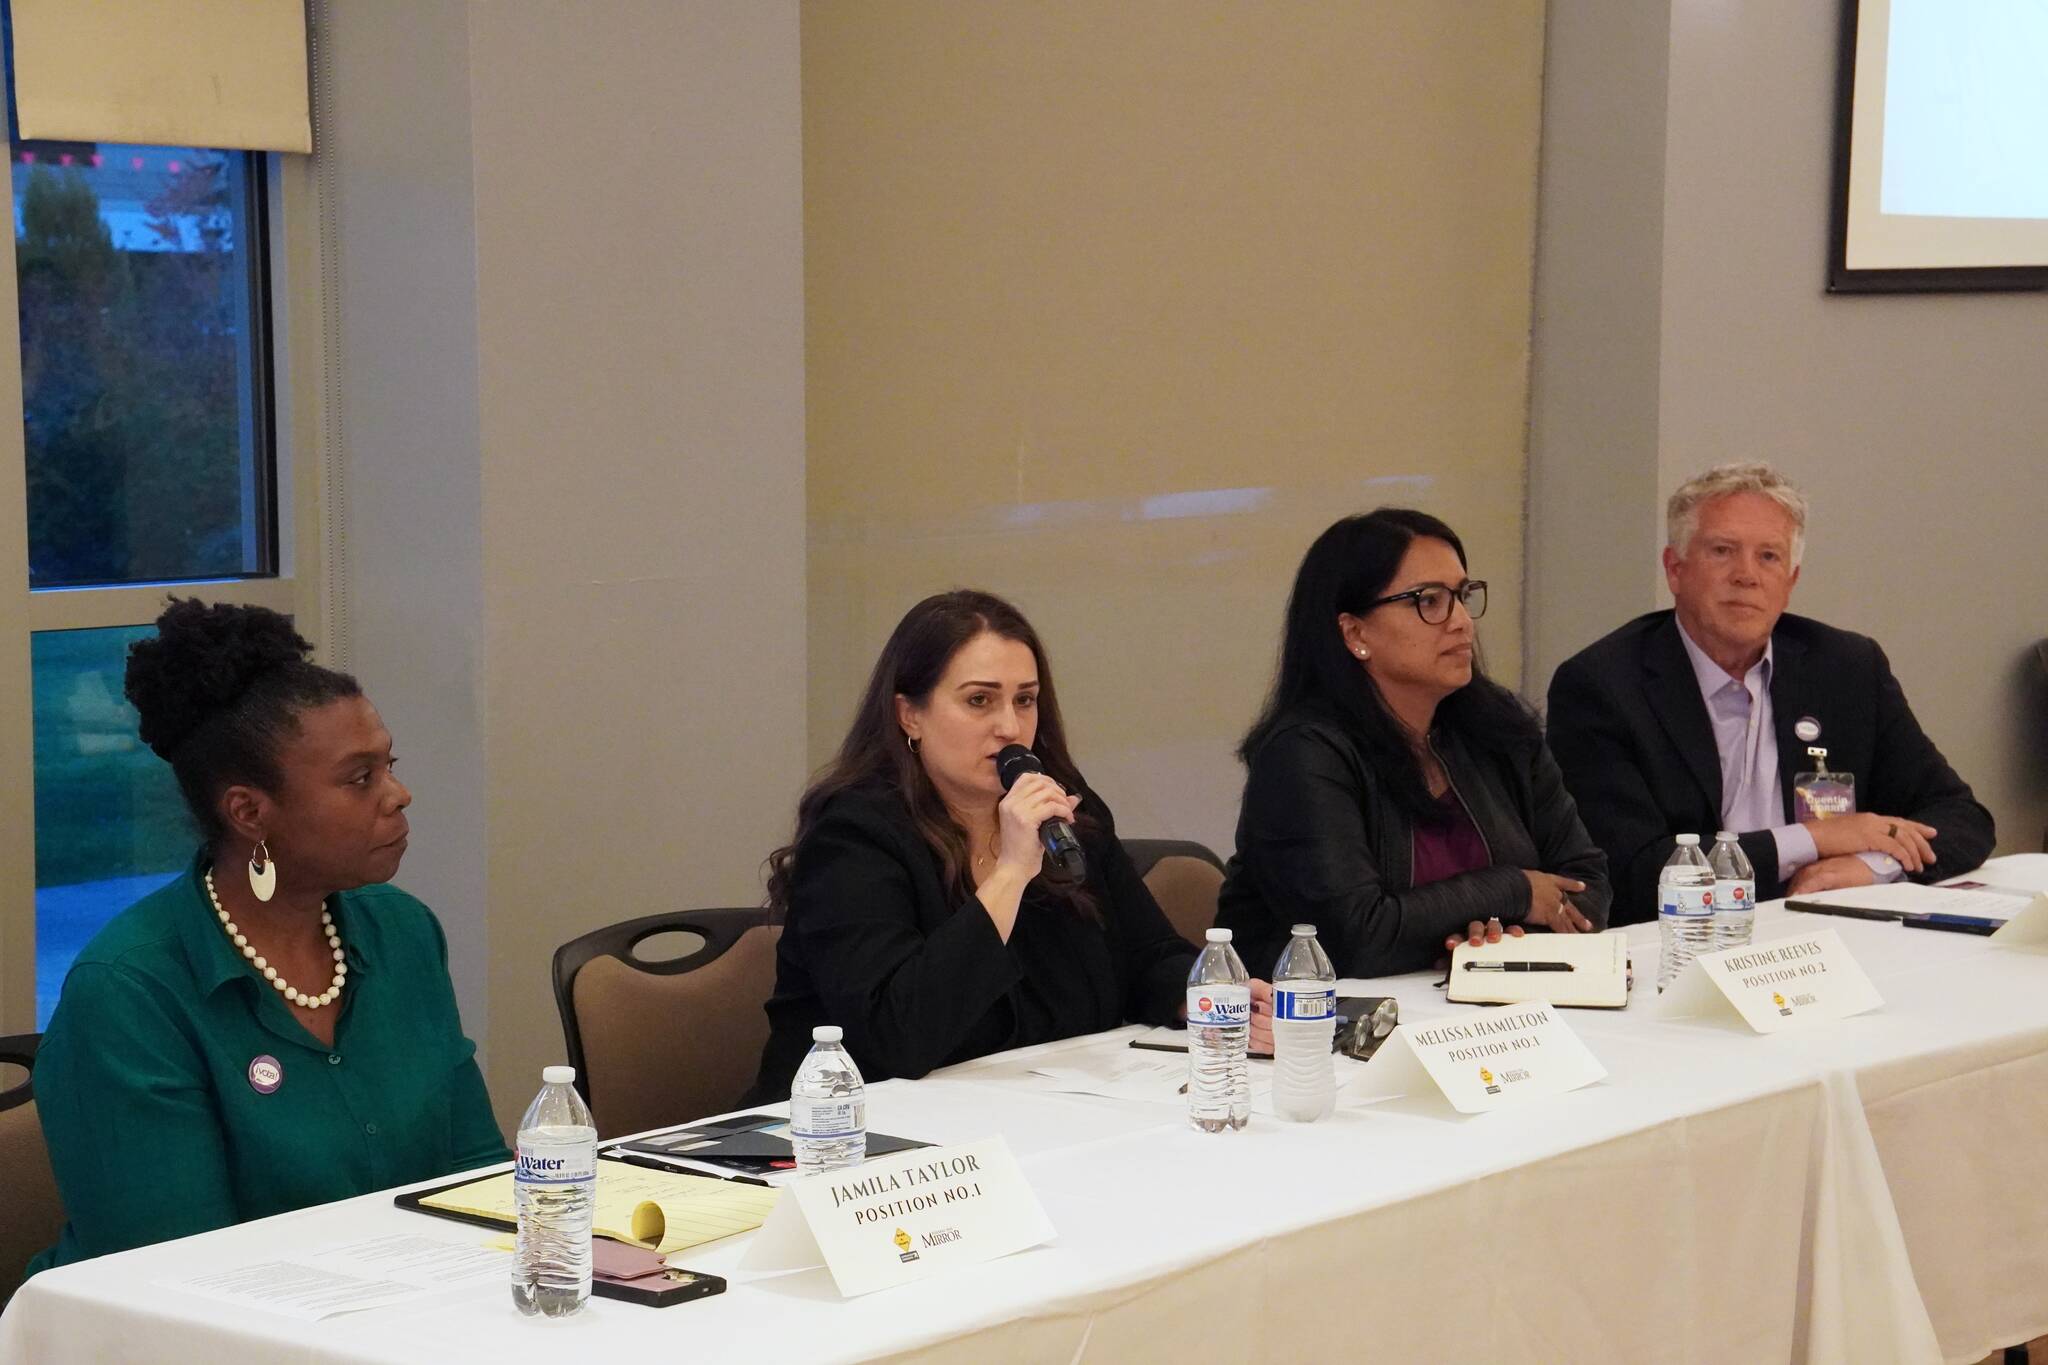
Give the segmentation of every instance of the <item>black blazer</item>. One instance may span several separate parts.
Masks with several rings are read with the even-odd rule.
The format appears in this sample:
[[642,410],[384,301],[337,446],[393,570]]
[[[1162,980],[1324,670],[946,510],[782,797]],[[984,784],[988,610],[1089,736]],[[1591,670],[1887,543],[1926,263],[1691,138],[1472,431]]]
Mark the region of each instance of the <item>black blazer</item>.
[[1486,843],[1492,865],[1419,887],[1412,883],[1412,820],[1392,798],[1344,726],[1303,712],[1284,719],[1250,759],[1236,847],[1219,900],[1218,925],[1232,929],[1237,947],[1254,977],[1268,977],[1295,923],[1313,923],[1340,976],[1373,977],[1427,968],[1443,955],[1445,938],[1491,916],[1513,925],[1525,919],[1530,895],[1524,868],[1582,879],[1589,889],[1572,900],[1597,927],[1605,927],[1609,900],[1604,857],[1583,828],[1551,755],[1533,731],[1501,752],[1481,752],[1450,734],[1435,737],[1437,755]]
[[[1560,665],[1548,691],[1548,732],[1551,745],[1594,837],[1606,851],[1618,895],[1617,923],[1655,919],[1658,876],[1682,832],[1698,833],[1707,842],[1720,826],[1721,772],[1709,714],[1671,609],[1640,616]],[[1935,827],[1936,864],[1914,878],[1925,882],[1972,870],[1991,854],[1994,822],[1918,724],[1880,646],[1867,637],[1786,613],[1774,631],[1771,694],[1785,809],[1793,812],[1792,777],[1812,766],[1792,728],[1803,715],[1819,721],[1829,769],[1854,773],[1858,810],[1909,817]],[[1741,832],[1740,842],[1755,869],[1759,900],[1785,894],[1774,840],[1767,831]]]
[[832,798],[794,853],[789,907],[778,949],[776,987],[766,1006],[771,1028],[750,1104],[785,1098],[817,1024],[838,1024],[865,1081],[921,1076],[938,1067],[1007,1049],[1111,1028],[1127,1022],[1170,1023],[1177,1019],[1195,949],[1174,932],[1124,851],[1108,808],[1090,791],[1085,808],[1094,819],[1078,828],[1100,922],[1048,894],[1037,879],[1028,886],[1007,945],[976,896],[959,899],[943,883],[939,859],[917,832],[902,798],[877,784],[852,788]]

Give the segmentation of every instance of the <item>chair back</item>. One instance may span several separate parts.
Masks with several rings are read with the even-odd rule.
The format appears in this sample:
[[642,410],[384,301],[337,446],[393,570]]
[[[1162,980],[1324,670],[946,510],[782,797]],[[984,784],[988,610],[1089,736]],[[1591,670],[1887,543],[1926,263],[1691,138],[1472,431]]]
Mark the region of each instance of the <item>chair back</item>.
[[[590,932],[560,947],[553,961],[553,982],[569,1057],[602,1139],[683,1122],[733,1109],[754,1079],[769,1030],[763,1006],[773,987],[779,926],[769,924],[765,908],[680,911],[639,918]],[[693,935],[699,944],[682,956],[655,957],[648,941],[659,935]]]
[[21,1282],[29,1258],[55,1242],[63,1226],[64,1215],[32,1095],[32,1067],[40,1036],[34,1034],[0,1038],[0,1066],[25,1072],[17,1083],[0,1088],[0,1170],[6,1173],[5,1211],[0,1213],[0,1307],[4,1305]]
[[1224,865],[1215,853],[1196,841],[1127,839],[1122,842],[1138,872],[1178,934],[1199,947],[1215,919],[1219,893],[1224,880]]
[[[2037,735],[2036,746],[2038,755],[2048,756],[2048,638],[2036,642],[2033,649],[2035,664],[2035,694],[2040,703],[2038,720],[2041,727]],[[2044,852],[2048,852],[2048,828],[2044,828],[2042,848]]]

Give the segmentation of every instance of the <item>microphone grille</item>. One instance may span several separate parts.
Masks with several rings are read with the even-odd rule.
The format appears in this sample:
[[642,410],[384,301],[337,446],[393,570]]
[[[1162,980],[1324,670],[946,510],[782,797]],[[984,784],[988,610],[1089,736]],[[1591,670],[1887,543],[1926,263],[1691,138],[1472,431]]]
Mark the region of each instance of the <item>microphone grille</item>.
[[1013,744],[1006,747],[999,752],[995,759],[999,780],[1006,791],[1013,786],[1016,780],[1026,773],[1043,771],[1041,763],[1036,754],[1022,745]]

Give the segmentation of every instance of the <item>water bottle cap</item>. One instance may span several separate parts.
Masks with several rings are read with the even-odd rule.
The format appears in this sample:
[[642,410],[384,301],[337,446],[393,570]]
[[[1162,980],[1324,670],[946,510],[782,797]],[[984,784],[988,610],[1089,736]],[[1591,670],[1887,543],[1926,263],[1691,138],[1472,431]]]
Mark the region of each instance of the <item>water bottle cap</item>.
[[1206,934],[1206,941],[1210,943],[1230,943],[1233,938],[1233,931],[1225,928],[1209,928]]
[[1724,830],[1717,832],[1716,837],[1717,842],[1724,841],[1734,841],[1738,838],[1735,833]]
[[1700,839],[1699,835],[1690,833],[1681,833],[1676,836],[1676,843],[1680,846],[1698,846]]
[[1297,924],[1292,926],[1291,932],[1294,937],[1313,937],[1316,933],[1316,927],[1312,924]]
[[576,1075],[575,1068],[565,1065],[550,1065],[543,1069],[543,1084],[554,1085],[568,1085],[574,1083]]
[[812,1034],[814,1043],[840,1043],[843,1038],[843,1027],[834,1025],[822,1025],[814,1027]]

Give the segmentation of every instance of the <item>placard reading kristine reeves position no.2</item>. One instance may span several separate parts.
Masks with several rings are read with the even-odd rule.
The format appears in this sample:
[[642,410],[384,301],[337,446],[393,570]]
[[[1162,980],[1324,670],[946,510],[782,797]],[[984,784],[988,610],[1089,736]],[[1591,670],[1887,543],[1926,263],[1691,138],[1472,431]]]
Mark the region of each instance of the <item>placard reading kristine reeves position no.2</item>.
[[1736,1013],[1758,1033],[1771,1033],[1838,1020],[1880,1007],[1882,998],[1835,930],[1819,930],[1796,936],[1755,942],[1750,945],[1700,954],[1681,971],[1658,1000],[1657,1012],[1671,1018]]
[[958,1146],[921,1149],[794,1181],[760,1230],[741,1265],[748,1270],[785,1270],[827,1265],[842,1295],[852,1297],[1018,1251],[1051,1239],[1055,1232],[1003,1139],[996,1137]]

